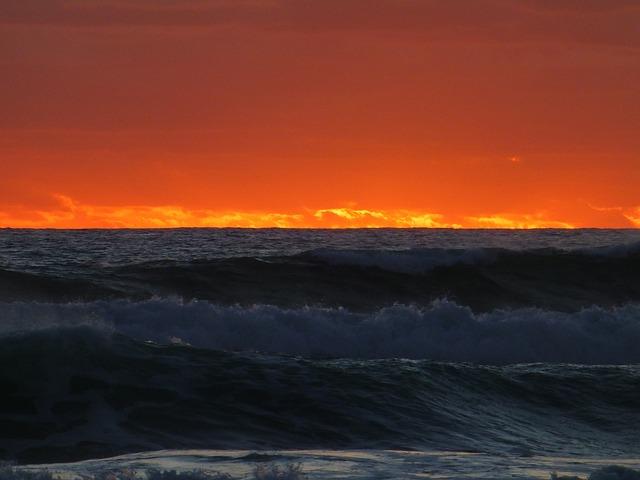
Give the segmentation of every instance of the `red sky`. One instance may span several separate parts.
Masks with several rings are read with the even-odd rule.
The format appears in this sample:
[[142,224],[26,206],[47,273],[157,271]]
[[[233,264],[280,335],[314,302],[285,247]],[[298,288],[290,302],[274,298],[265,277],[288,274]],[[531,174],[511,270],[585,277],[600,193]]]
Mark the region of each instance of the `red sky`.
[[0,226],[102,227],[131,226],[423,226],[510,227],[563,226],[640,227],[640,3],[636,0],[279,0],[1,0],[0,13]]

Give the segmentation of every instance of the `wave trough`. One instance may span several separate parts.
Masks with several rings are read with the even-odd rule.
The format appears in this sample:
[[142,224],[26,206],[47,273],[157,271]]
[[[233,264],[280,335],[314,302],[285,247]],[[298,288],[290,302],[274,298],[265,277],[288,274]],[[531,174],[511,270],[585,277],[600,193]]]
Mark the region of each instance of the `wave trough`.
[[150,344],[84,327],[43,330],[0,338],[0,377],[5,393],[0,399],[0,453],[4,458],[27,462],[66,461],[169,448],[282,449],[328,448],[445,449],[496,453],[508,451],[548,453],[619,455],[634,451],[640,426],[640,408],[636,400],[640,382],[640,368],[628,366],[571,366],[542,364],[498,367],[402,360],[323,360],[206,350],[183,346]]

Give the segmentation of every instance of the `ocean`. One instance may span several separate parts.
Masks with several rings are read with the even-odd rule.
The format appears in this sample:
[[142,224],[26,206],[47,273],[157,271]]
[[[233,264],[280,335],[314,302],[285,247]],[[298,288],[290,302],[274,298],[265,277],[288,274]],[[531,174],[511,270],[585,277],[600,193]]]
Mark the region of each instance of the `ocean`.
[[596,480],[640,480],[640,460],[640,230],[480,230],[382,229],[318,230],[255,229],[97,230],[28,230],[0,229],[0,461],[0,479],[54,478],[77,479],[296,479],[501,478],[534,479],[574,476]]

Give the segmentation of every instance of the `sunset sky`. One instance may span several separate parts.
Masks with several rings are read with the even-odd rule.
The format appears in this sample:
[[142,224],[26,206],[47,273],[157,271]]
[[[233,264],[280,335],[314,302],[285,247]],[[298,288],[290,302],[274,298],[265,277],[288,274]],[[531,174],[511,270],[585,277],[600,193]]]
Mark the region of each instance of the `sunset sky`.
[[640,0],[0,0],[0,227],[48,227],[278,226],[307,227],[393,226],[440,227],[640,227]]

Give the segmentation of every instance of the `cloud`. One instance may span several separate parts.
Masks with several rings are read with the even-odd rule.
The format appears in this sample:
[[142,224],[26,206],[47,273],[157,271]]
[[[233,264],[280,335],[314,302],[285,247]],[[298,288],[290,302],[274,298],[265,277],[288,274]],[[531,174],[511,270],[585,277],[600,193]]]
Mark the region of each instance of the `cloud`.
[[355,227],[372,228],[379,227],[416,228],[460,228],[458,224],[443,221],[444,216],[436,213],[419,212],[407,210],[372,210],[349,208],[341,208],[321,209],[314,212],[313,215],[317,220],[323,224],[334,227]]
[[637,29],[640,13],[638,2],[626,0],[472,0],[326,0],[312,2],[295,0],[234,0],[185,1],[169,0],[160,1],[144,0],[4,0],[0,5],[0,23],[17,25],[91,27],[218,27],[239,26],[277,31],[292,31],[308,33],[346,31],[418,36],[428,40],[526,42],[571,41],[640,47],[640,34]]
[[[392,209],[376,210],[351,207],[342,207],[292,212],[218,211],[210,209],[192,209],[176,205],[153,206],[136,205],[130,206],[112,206],[83,204],[65,195],[55,195],[56,205],[46,209],[17,208],[0,210],[0,227],[27,228],[170,228],[193,227],[288,228],[519,228],[575,228],[573,224],[553,219],[542,213],[532,214],[508,214],[465,217],[462,221],[454,221],[439,213],[402,209]],[[624,215],[640,227],[640,206]]]
[[576,228],[573,224],[566,222],[549,219],[545,214],[539,213],[537,214],[529,214],[521,215],[509,214],[466,217],[467,223],[475,228],[494,228],[517,229],[546,228]]
[[607,1],[599,0],[520,0],[522,5],[535,11],[550,12],[569,12],[584,15],[631,10],[631,11],[640,9],[640,5],[637,0],[612,0]]
[[84,1],[64,0],[4,0],[0,6],[0,22],[8,24],[70,26],[81,27],[137,26],[212,26],[226,24],[236,21],[251,22],[252,18],[264,18],[271,9],[270,2],[222,1],[197,2],[183,1],[164,1],[138,0],[104,1],[88,0]]
[[169,228],[192,227],[244,227],[249,228],[272,227],[294,227],[300,225],[304,217],[299,214],[265,213],[261,212],[222,212],[206,209],[190,209],[179,206],[168,205],[164,206],[101,206],[82,204],[65,195],[55,195],[59,205],[47,210],[35,210],[21,209],[10,212],[0,212],[0,225],[17,228]]
[[636,227],[640,228],[640,206],[627,210],[623,215],[626,218]]
[[640,227],[640,206],[629,206],[607,205],[603,206],[601,205],[594,205],[588,202],[587,206],[594,211],[599,212],[604,215],[609,219],[614,220],[623,220],[627,225],[620,225],[620,222],[617,222],[619,226],[626,228],[633,227]]

